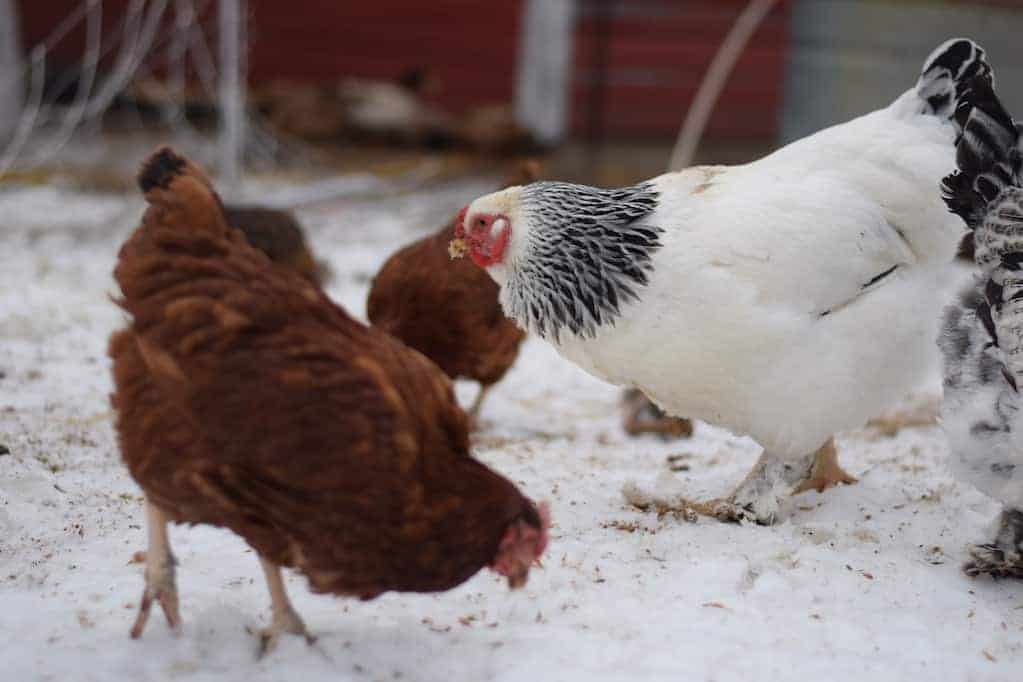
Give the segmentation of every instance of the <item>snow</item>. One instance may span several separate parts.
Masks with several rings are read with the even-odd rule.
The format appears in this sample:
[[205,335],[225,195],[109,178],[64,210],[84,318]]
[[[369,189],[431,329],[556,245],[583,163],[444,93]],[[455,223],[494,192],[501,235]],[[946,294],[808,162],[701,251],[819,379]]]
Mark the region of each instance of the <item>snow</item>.
[[[291,597],[319,641],[311,648],[298,638],[286,638],[274,653],[258,661],[252,629],[267,624],[268,598],[255,555],[229,532],[211,528],[172,528],[185,632],[174,639],[158,614],[138,642],[127,638],[144,581],[132,554],[146,545],[139,490],[120,463],[111,426],[106,339],[123,317],[108,298],[114,291],[110,274],[117,248],[142,210],[138,197],[92,196],[47,186],[0,195],[0,443],[11,450],[0,461],[0,678],[12,680],[588,680],[906,680],[1016,680],[1023,660],[1023,585],[966,578],[959,570],[968,543],[985,539],[998,508],[979,493],[955,482],[946,470],[947,448],[937,427],[907,429],[890,439],[868,429],[839,436],[839,456],[859,484],[795,498],[785,522],[770,528],[685,520],[628,507],[621,492],[626,485],[720,495],[741,478],[758,454],[752,442],[700,424],[691,439],[665,443],[655,438],[630,439],[620,428],[619,391],[584,374],[537,340],[528,341],[516,366],[488,398],[474,448],[479,457],[515,480],[534,498],[551,501],[554,524],[549,554],[523,590],[511,594],[495,574],[483,571],[458,589],[439,595],[388,594],[368,603],[310,594],[300,575],[287,578]],[[370,276],[392,249],[439,224],[465,202],[492,187],[483,179],[372,201],[346,200],[301,211],[316,251],[329,260],[335,273],[330,295],[360,316]],[[681,455],[690,470],[666,474],[669,454]],[[460,400],[471,400],[475,386],[458,385]]]

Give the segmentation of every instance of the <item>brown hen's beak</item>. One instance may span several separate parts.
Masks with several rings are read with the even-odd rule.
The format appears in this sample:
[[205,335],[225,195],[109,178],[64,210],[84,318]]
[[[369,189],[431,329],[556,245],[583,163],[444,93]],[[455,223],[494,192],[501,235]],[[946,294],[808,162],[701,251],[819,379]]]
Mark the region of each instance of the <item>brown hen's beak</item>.
[[448,243],[448,253],[451,259],[459,259],[464,257],[468,250],[468,244],[466,240],[462,238],[455,238]]
[[459,211],[455,220],[454,238],[449,243],[448,248],[448,252],[451,259],[456,259],[464,257],[468,250],[468,244],[467,244],[464,224],[468,208],[468,204]]

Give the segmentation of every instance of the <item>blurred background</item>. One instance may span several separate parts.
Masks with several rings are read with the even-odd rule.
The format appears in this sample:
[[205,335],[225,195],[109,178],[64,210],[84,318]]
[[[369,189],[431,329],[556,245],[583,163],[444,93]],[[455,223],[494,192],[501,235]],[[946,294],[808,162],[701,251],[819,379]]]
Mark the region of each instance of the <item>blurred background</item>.
[[543,176],[607,185],[624,184],[665,171],[686,122],[675,162],[735,163],[749,160],[815,130],[883,105],[911,85],[928,51],[951,35],[969,35],[989,48],[1009,109],[1023,110],[1023,83],[1018,37],[1023,34],[1023,4],[1018,0],[753,0],[374,0],[0,0],[0,187],[58,182],[94,190],[127,190],[137,161],[158,142],[172,142],[219,174],[225,192],[234,193],[250,178],[284,177],[305,188],[269,199],[289,205],[386,186],[417,186],[451,177],[502,172],[504,159],[527,156],[543,159]]

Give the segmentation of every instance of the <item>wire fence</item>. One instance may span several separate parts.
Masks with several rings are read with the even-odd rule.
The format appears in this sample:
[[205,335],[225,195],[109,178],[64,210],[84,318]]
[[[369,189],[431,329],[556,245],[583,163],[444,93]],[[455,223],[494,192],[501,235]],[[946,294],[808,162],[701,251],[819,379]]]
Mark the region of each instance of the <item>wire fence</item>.
[[[245,165],[270,165],[282,156],[284,143],[246,107],[247,6],[245,0],[130,0],[117,4],[116,17],[102,0],[83,0],[56,22],[43,41],[27,47],[17,58],[21,63],[0,73],[0,95],[8,93],[8,111],[14,101],[17,109],[6,126],[0,125],[0,177],[66,161],[117,162],[117,149],[107,133],[114,117],[121,131],[160,130],[160,135],[210,167],[215,165],[227,187],[236,186]],[[16,2],[0,0],[0,12],[10,13],[8,44],[17,40]],[[207,115],[196,119],[192,111],[203,108]]]

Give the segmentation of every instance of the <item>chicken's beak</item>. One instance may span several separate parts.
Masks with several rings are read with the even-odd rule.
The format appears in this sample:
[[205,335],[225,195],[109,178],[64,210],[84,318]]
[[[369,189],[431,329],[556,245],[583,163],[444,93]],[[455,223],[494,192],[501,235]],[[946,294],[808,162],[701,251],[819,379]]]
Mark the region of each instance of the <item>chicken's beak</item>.
[[455,220],[454,238],[449,243],[448,248],[448,252],[451,259],[456,259],[464,257],[468,250],[468,245],[466,240],[466,236],[464,224],[468,208],[468,204],[461,209]]

